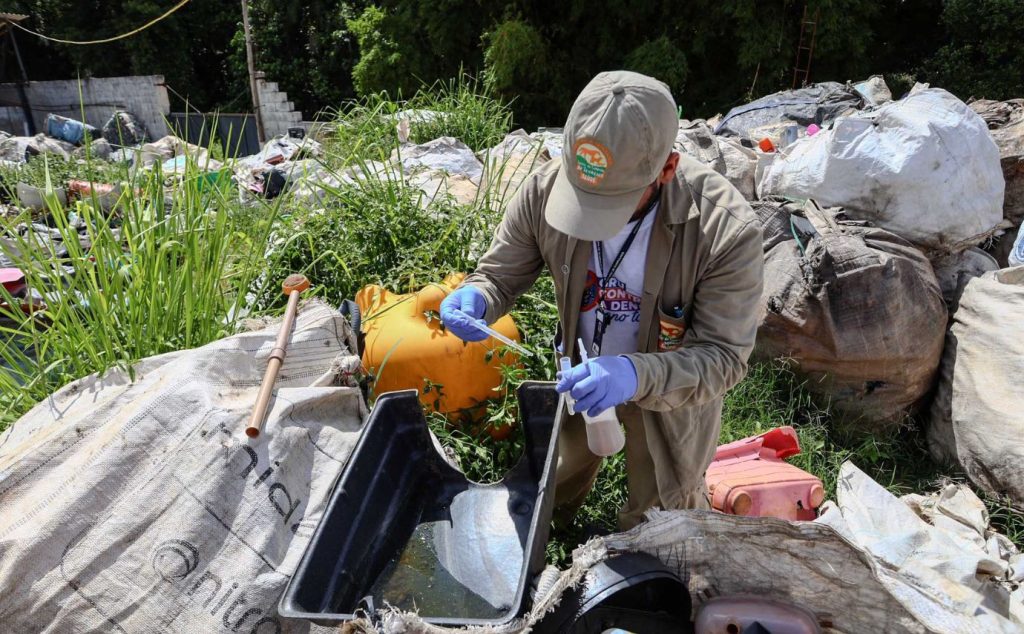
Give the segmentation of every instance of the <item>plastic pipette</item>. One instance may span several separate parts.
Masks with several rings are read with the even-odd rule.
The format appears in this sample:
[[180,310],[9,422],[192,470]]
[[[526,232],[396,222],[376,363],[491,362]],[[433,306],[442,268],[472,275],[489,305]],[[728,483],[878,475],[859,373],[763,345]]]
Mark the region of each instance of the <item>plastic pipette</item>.
[[589,358],[582,338],[578,338],[577,342],[579,349],[579,353],[583,364],[587,364],[589,362]]
[[[572,365],[570,358],[564,356],[559,358],[560,369],[564,376],[566,374],[571,370]],[[568,393],[564,393],[563,396],[565,399],[569,415],[575,415],[574,406],[574,401]]]
[[525,356],[534,356],[533,352],[527,349],[506,336],[470,317],[460,310],[457,309],[453,311],[463,316],[477,329],[491,336]]

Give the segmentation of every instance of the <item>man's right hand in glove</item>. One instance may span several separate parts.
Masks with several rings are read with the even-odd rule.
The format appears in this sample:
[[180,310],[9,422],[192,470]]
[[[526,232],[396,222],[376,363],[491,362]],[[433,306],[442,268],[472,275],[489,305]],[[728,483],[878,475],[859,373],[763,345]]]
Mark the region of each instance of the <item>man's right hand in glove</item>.
[[486,303],[482,292],[472,285],[463,285],[448,295],[442,302],[440,308],[440,314],[441,320],[446,329],[464,341],[474,342],[487,339],[490,335],[476,328],[466,317],[476,320],[483,319],[486,308]]

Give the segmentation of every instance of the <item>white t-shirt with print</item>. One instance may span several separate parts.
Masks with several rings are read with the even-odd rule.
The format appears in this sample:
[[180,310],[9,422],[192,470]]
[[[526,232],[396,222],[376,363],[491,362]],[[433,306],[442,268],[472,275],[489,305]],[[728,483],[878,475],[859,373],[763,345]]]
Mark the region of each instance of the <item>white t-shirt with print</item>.
[[599,265],[597,254],[597,242],[593,243],[582,303],[579,328],[580,336],[587,347],[588,354],[592,354],[599,291],[602,285],[605,289],[604,309],[614,317],[604,333],[601,351],[602,357],[636,352],[638,348],[640,309],[647,253],[651,232],[657,212],[657,203],[643,218],[637,234],[612,279],[604,280],[604,272],[610,269],[636,223],[631,221],[614,237],[603,242],[604,271]]

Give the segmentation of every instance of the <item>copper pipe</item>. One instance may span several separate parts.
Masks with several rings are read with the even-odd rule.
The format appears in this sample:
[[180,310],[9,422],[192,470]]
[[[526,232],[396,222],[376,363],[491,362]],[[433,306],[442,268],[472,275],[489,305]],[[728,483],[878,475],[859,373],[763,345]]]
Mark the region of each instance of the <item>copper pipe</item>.
[[310,282],[306,277],[300,274],[294,274],[287,277],[282,284],[283,291],[288,297],[288,302],[284,318],[274,347],[270,353],[268,363],[254,409],[245,430],[246,435],[254,439],[260,435],[278,373],[285,357],[287,346],[294,324],[297,312],[297,307],[301,293],[310,287]]

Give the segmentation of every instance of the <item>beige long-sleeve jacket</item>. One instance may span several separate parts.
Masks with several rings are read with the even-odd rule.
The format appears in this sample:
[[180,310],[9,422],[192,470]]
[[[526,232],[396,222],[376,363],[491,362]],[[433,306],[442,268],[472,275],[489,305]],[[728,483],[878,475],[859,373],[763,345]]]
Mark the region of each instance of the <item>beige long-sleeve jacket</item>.
[[[663,187],[647,254],[640,317],[638,352],[630,355],[638,374],[638,389],[633,400],[641,408],[648,447],[654,461],[659,494],[665,508],[695,506],[690,498],[702,489],[703,475],[714,454],[720,430],[723,394],[745,376],[748,358],[754,345],[763,277],[762,232],[748,203],[724,177],[683,155],[674,179]],[[527,180],[507,208],[490,247],[466,282],[480,288],[487,301],[486,319],[491,323],[509,310],[516,298],[531,286],[546,265],[554,277],[564,353],[576,357],[574,346],[592,243],[576,239],[547,225],[543,212],[561,160],[552,160]],[[674,317],[676,307],[683,308],[683,318]]]

